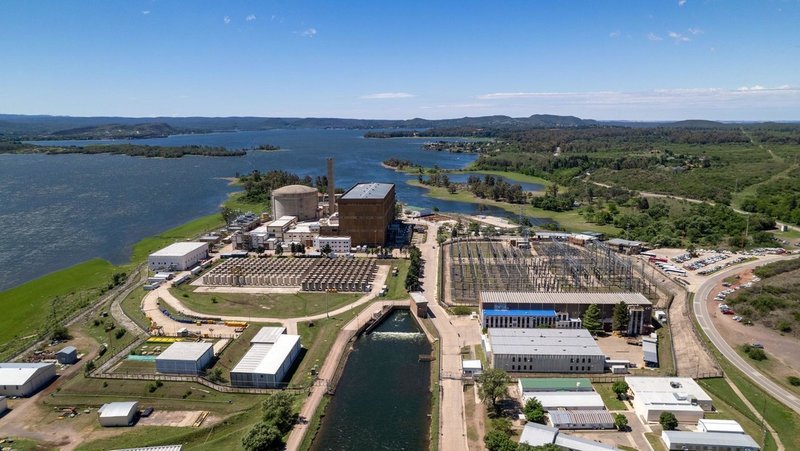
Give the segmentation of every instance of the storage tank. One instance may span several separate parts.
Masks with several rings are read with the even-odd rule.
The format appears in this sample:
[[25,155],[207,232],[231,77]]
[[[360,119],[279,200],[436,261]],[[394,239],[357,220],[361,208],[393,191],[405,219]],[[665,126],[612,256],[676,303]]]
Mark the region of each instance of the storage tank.
[[288,185],[272,191],[272,210],[274,218],[279,218],[283,216],[296,216],[301,221],[317,219],[318,196],[316,189],[305,185]]

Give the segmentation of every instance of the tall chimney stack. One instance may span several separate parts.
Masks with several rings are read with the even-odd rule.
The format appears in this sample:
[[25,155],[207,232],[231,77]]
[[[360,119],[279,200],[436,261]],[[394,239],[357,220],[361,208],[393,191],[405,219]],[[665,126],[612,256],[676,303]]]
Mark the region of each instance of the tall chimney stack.
[[333,158],[327,158],[327,174],[328,184],[327,188],[329,204],[329,214],[333,215],[332,214],[336,212],[336,206],[335,187],[333,165]]

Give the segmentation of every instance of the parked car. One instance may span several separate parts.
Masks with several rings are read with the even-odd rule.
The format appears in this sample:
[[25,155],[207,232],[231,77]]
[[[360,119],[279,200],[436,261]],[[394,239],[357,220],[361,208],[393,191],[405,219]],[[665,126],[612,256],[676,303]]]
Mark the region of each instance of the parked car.
[[764,346],[762,344],[758,343],[753,343],[752,342],[751,347],[759,349],[764,349]]

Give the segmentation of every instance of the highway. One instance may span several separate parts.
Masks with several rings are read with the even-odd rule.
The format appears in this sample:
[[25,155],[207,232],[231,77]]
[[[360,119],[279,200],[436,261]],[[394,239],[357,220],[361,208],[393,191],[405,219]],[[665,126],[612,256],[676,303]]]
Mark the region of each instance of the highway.
[[796,412],[800,414],[800,399],[762,374],[741,357],[723,338],[712,322],[706,301],[709,297],[713,288],[725,278],[749,268],[762,265],[766,262],[782,259],[779,257],[770,257],[758,261],[742,265],[737,265],[712,276],[701,285],[697,289],[693,303],[693,310],[700,326],[715,346],[731,363],[769,394]]

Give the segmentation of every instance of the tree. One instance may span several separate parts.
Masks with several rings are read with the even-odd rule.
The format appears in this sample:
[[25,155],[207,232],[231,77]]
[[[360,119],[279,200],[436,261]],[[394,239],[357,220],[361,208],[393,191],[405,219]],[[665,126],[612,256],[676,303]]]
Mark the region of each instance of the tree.
[[284,252],[283,247],[282,245],[277,245],[275,249],[274,254],[277,256],[281,256],[283,253]]
[[484,438],[484,442],[488,451],[515,451],[517,447],[517,444],[513,442],[507,434],[498,430],[491,430]]
[[245,450],[250,451],[266,451],[279,450],[283,448],[282,435],[278,428],[273,425],[262,422],[255,425],[242,439],[242,444]]
[[602,326],[600,320],[601,313],[599,307],[595,304],[590,304],[584,314],[583,319],[583,326],[593,334],[595,334],[602,330]]
[[630,318],[627,305],[622,301],[615,305],[613,309],[612,324],[612,330],[622,332],[627,332],[629,320]]
[[629,385],[623,380],[613,382],[612,389],[616,394],[618,399],[621,399],[623,395],[627,393],[629,389]]
[[678,426],[678,421],[674,414],[666,411],[661,413],[659,420],[659,422],[664,430],[675,430]]
[[506,372],[502,369],[492,368],[484,371],[478,379],[480,384],[479,395],[484,402],[490,402],[494,411],[497,411],[497,400],[507,397],[507,386],[510,380]]
[[293,408],[294,396],[287,392],[278,392],[267,397],[262,405],[263,415],[262,419],[266,423],[272,424],[282,433],[288,432],[293,426],[297,418],[297,413],[293,412]]
[[207,378],[210,381],[216,383],[225,381],[224,380],[221,368],[214,368],[208,373]]
[[537,423],[541,424],[545,424],[546,420],[544,410],[542,405],[537,398],[533,397],[527,400],[523,410],[528,421]]
[[623,414],[619,414],[619,413],[614,415],[614,423],[616,428],[620,431],[628,430],[627,429],[628,425],[628,421],[626,416]]
[[332,249],[329,243],[326,243],[324,247],[321,249],[321,253],[327,256],[327,255],[331,254],[333,250]]

